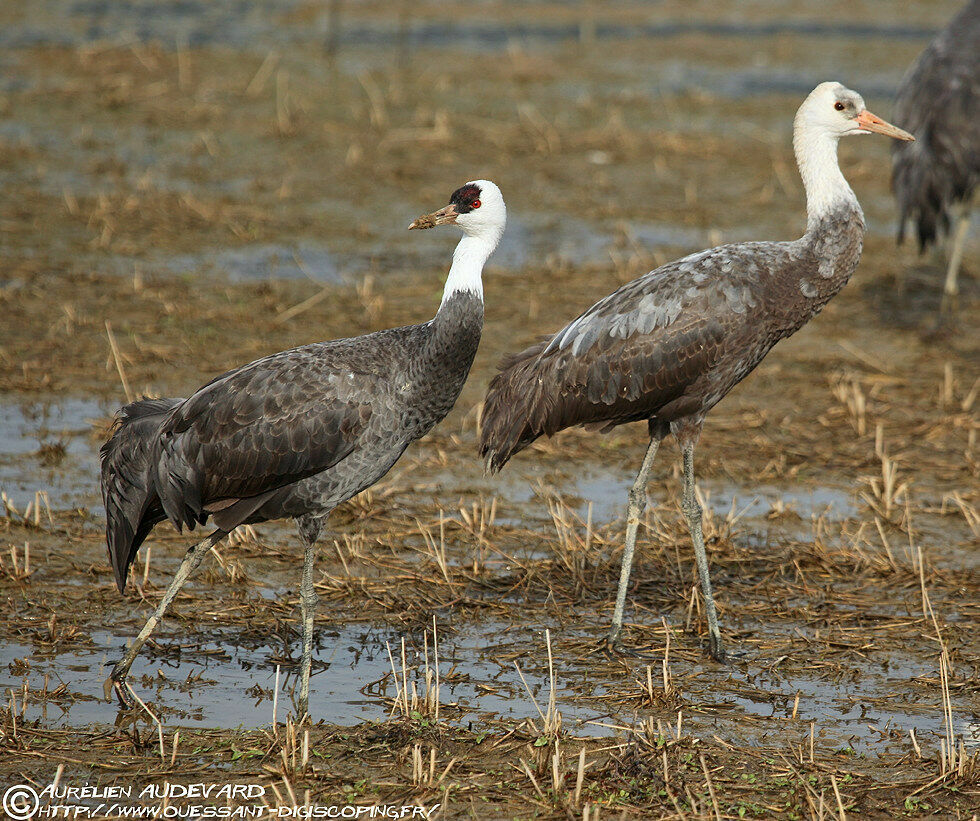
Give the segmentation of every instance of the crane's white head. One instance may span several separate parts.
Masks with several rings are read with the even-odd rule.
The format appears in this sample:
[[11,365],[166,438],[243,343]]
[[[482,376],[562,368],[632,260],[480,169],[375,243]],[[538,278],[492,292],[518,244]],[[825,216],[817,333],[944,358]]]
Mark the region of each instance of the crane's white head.
[[506,207],[500,190],[494,183],[487,180],[476,180],[467,183],[452,193],[449,205],[430,214],[421,216],[409,225],[409,229],[427,229],[438,225],[455,224],[462,229],[464,236],[457,245],[444,291],[442,305],[446,305],[453,295],[459,292],[470,292],[482,300],[482,270],[485,263],[496,247],[503,233],[506,222]]
[[420,217],[409,225],[409,229],[424,229],[446,224],[454,224],[460,227],[465,235],[486,240],[495,247],[503,232],[506,222],[506,208],[500,189],[493,182],[486,180],[476,180],[467,183],[452,193],[448,205],[437,211]]
[[815,137],[826,136],[833,138],[859,134],[879,133],[899,140],[915,140],[912,135],[884,121],[867,110],[861,95],[837,82],[824,82],[817,86],[808,96],[798,111],[795,123],[796,130]]
[[837,158],[837,145],[839,138],[854,134],[879,133],[901,140],[913,140],[912,135],[882,120],[867,110],[861,96],[837,82],[823,82],[814,89],[799,108],[794,123],[794,150],[807,195],[808,229],[819,223],[823,216],[846,203],[859,210],[855,195],[841,173]]

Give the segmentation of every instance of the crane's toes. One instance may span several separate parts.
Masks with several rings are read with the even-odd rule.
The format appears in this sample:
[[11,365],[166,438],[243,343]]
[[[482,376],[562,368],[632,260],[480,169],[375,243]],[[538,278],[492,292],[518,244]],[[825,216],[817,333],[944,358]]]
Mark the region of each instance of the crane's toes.
[[650,659],[655,657],[651,654],[642,652],[632,647],[623,644],[619,638],[617,633],[611,633],[600,643],[599,650],[608,658],[616,658],[620,659],[625,658]]
[[720,636],[710,636],[708,650],[711,658],[720,663],[724,664],[728,658]]
[[108,677],[104,683],[104,695],[107,702],[111,702],[113,691],[122,709],[131,709],[135,706],[135,702],[130,693],[128,688],[128,684],[125,677],[118,677],[113,673]]
[[619,639],[619,636],[621,628],[618,626],[613,626],[605,638],[600,644],[599,648],[603,654],[609,657],[617,656],[623,654],[623,647]]
[[125,680],[121,682],[115,682],[115,690],[118,701],[122,709],[133,709],[135,706],[135,702],[130,692],[128,683]]
[[614,657],[620,655],[622,652],[622,646],[617,640],[610,636],[608,636],[603,640],[602,640],[599,646],[600,651],[607,657]]

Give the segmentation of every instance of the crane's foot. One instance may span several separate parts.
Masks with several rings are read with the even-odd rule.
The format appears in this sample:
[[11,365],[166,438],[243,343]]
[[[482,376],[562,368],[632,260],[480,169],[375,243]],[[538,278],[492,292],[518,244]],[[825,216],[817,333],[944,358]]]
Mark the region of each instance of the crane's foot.
[[724,664],[727,659],[727,654],[720,635],[709,634],[708,651],[711,658],[720,663]]
[[113,691],[122,709],[132,709],[135,705],[135,701],[130,693],[127,678],[128,671],[121,671],[114,668],[110,675],[104,682],[104,695],[107,702],[111,702]]
[[628,649],[623,646],[620,640],[621,624],[613,624],[610,629],[600,648],[605,655],[611,657],[620,656],[629,654]]
[[619,644],[619,638],[621,631],[621,624],[613,624],[611,626],[604,643],[605,649],[609,652],[617,652],[617,648]]
[[624,645],[620,639],[620,632],[621,628],[614,626],[610,631],[606,638],[601,641],[599,649],[606,656],[610,658],[622,658],[653,659],[654,655],[647,653],[643,653],[635,648]]

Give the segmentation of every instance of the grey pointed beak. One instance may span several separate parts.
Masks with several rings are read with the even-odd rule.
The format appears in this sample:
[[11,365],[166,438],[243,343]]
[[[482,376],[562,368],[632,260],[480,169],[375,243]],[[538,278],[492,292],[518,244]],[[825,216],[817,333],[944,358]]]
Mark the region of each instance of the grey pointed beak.
[[420,216],[408,226],[408,230],[419,229],[426,229],[441,225],[454,223],[460,214],[456,209],[456,205],[452,203],[432,213]]

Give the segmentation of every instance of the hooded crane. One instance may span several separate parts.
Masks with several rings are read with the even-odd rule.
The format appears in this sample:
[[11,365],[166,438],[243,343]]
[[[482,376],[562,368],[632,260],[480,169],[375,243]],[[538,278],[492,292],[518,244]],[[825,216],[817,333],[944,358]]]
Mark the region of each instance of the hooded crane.
[[449,205],[410,224],[409,229],[456,223],[465,235],[456,247],[438,313],[428,323],[380,331],[359,337],[312,344],[268,356],[215,378],[187,399],[141,399],[119,410],[113,433],[101,450],[101,483],[107,519],[108,552],[120,593],[141,544],[154,526],[168,518],[179,531],[211,520],[216,530],[188,550],[161,601],[105,683],[106,698],[114,688],[122,705],[129,706],[126,677],[136,656],[191,573],[213,546],[239,525],[294,517],[305,551],[300,597],[303,623],[302,678],[298,705],[301,717],[307,716],[316,601],[312,575],[318,537],[331,510],[384,477],[411,442],[425,435],[453,408],[468,374],[480,340],[484,317],[481,271],[502,236],[506,219],[505,203],[496,184],[478,179],[453,192]]
[[875,132],[902,139],[914,138],[868,112],[861,96],[836,82],[819,84],[798,110],[794,125],[794,150],[807,194],[807,229],[802,238],[791,242],[756,242],[725,245],[669,263],[619,288],[546,340],[506,359],[488,389],[482,419],[481,452],[491,473],[500,469],[513,456],[541,436],[579,425],[607,430],[624,423],[647,420],[650,442],[629,496],[626,535],[617,596],[607,647],[617,649],[640,514],[646,503],[645,489],[659,442],[671,432],[682,448],[685,481],[683,508],[691,533],[709,627],[709,650],[714,659],[724,659],[701,528],[701,510],[695,494],[694,453],[707,412],[756,366],[776,343],[802,327],[844,286],[860,259],[864,230],[863,213],[837,162],[837,142],[842,136]]
[[937,240],[940,233],[951,234],[943,299],[944,309],[951,306],[958,292],[957,276],[969,227],[975,192],[980,176],[980,0],[971,0],[919,56],[902,81],[895,102],[895,120],[917,137],[914,144],[900,143],[893,147],[892,186],[900,208],[897,242],[902,243],[909,221],[915,224],[920,252]]

